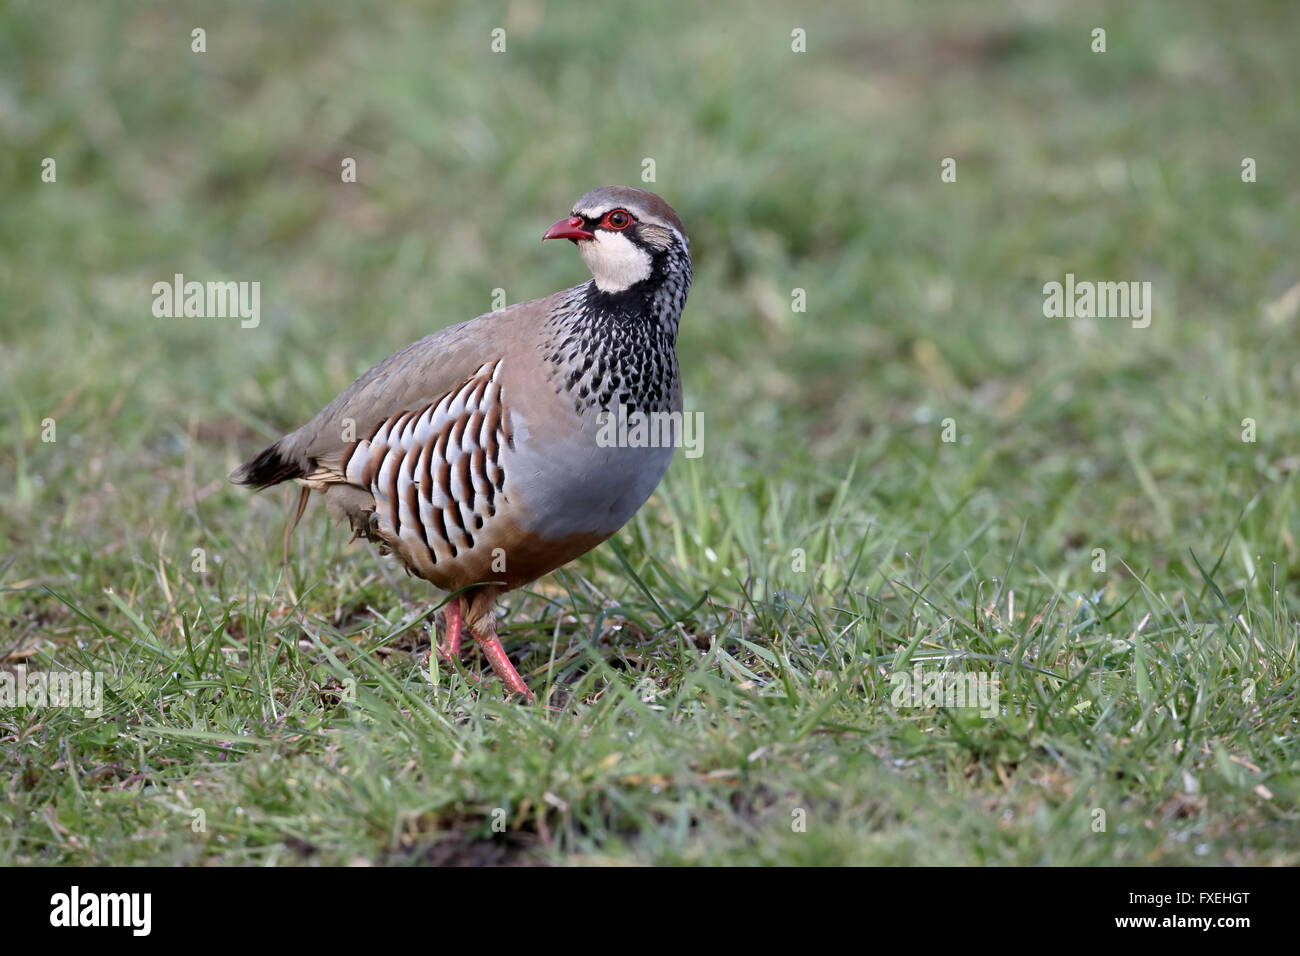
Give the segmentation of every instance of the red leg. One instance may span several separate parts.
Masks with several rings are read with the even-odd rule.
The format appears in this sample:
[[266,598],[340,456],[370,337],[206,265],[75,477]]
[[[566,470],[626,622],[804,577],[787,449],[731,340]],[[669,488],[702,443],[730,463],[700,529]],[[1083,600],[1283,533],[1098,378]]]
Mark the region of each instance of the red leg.
[[534,695],[512,665],[498,637],[493,633],[483,636],[471,631],[476,641],[509,692],[522,694],[529,701],[534,701]]
[[462,638],[462,612],[460,596],[456,596],[445,605],[444,610],[446,629],[444,644],[439,650],[440,656],[447,660],[455,660],[461,652]]
[[[509,660],[497,635],[493,613],[497,591],[492,588],[474,589],[472,595],[459,597],[448,604],[446,610],[447,632],[446,641],[438,654],[453,661],[461,648],[462,625],[468,630],[509,692],[521,694],[531,703],[535,697]],[[477,675],[467,674],[473,680],[481,680]],[[465,604],[460,604],[463,597]]]
[[[458,595],[444,606],[445,624],[445,636],[443,646],[437,647],[436,640],[432,642],[431,655],[435,647],[439,657],[450,662],[455,662],[462,652],[463,616],[461,599]],[[465,676],[476,682],[481,681],[477,675],[466,672]]]

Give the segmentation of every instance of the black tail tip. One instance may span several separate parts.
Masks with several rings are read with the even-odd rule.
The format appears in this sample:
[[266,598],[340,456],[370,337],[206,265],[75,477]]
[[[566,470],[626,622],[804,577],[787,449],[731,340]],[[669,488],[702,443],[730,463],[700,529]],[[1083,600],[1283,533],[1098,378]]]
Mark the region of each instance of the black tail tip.
[[229,479],[236,483],[260,489],[300,476],[304,474],[298,464],[283,455],[278,442],[265,449],[256,456],[238,467],[229,475]]

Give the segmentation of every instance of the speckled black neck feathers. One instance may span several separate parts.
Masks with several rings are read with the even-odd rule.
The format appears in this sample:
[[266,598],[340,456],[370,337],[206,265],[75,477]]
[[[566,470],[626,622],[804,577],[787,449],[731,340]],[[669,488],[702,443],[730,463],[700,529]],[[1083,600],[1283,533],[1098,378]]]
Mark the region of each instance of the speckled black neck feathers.
[[652,276],[620,292],[601,291],[593,279],[568,291],[546,322],[544,353],[547,377],[558,393],[567,392],[577,412],[615,408],[620,403],[630,411],[669,411],[678,390],[679,377],[675,346],[678,324],[691,282],[690,252],[676,243],[654,256]]

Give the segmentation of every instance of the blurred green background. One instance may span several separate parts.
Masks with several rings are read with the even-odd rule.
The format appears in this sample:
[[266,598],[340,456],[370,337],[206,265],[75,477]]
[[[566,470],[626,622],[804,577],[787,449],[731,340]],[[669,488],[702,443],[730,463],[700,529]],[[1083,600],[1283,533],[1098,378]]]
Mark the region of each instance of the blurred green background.
[[[515,301],[547,294],[586,275],[576,257],[539,245],[539,232],[596,183],[639,183],[644,157],[656,160],[656,189],[677,206],[691,233],[697,278],[680,343],[689,403],[709,412],[711,457],[743,456],[778,468],[809,460],[840,468],[855,454],[886,483],[918,478],[908,447],[930,448],[940,418],[952,415],[976,444],[964,460],[1000,470],[998,494],[1027,508],[1047,507],[1088,478],[1072,532],[1105,533],[1089,510],[1116,494],[1134,501],[1122,531],[1154,520],[1122,452],[1122,435],[1153,456],[1216,448],[1207,470],[1267,454],[1236,440],[1248,413],[1277,452],[1293,437],[1292,302],[1270,322],[1267,308],[1296,284],[1297,194],[1289,171],[1300,146],[1293,4],[876,4],[791,9],[768,2],[710,12],[668,3],[645,8],[522,2],[465,7],[401,4],[9,4],[1,40],[3,376],[9,401],[3,464],[17,473],[16,506],[49,514],[34,479],[75,463],[78,475],[112,480],[119,494],[82,502],[78,522],[137,525],[181,486],[135,486],[143,471],[176,463],[182,437],[198,428],[206,450],[193,479],[204,488],[262,439],[301,422],[359,371],[408,340],[489,309],[494,287]],[[1044,320],[1041,285],[1065,274],[1154,282],[1155,322],[1143,332],[1119,322]],[[151,316],[151,284],[174,275],[262,282],[262,326]],[[1162,520],[1193,531],[1202,513],[1197,481],[1167,488]],[[38,422],[54,410],[69,442],[29,460]],[[1108,52],[1089,52],[1092,25],[1108,27]],[[343,156],[358,160],[359,183],[339,182]],[[40,183],[40,160],[57,159],[58,184]],[[1240,182],[1241,157],[1257,159],[1259,182]],[[192,26],[207,29],[208,53],[190,52]],[[940,183],[942,158],[957,159],[958,182]],[[791,53],[793,27],[807,30],[808,53]],[[490,30],[506,29],[507,53],[490,52]],[[791,312],[791,289],[807,290],[808,312]]]
[[[893,578],[935,579],[972,620],[1009,574],[1050,596],[1094,594],[1112,609],[1092,622],[1096,637],[1124,637],[1152,610],[1154,634],[1186,636],[1208,588],[1191,555],[1215,570],[1223,630],[1251,599],[1264,603],[1282,654],[1268,665],[1280,729],[1295,721],[1296,509],[1300,195],[1300,7],[1288,2],[736,4],[356,3],[17,2],[0,9],[0,396],[0,611],[10,662],[112,638],[44,589],[93,616],[121,617],[112,588],[165,647],[179,647],[190,608],[277,601],[281,496],[247,496],[224,481],[230,467],[312,414],[362,370],[417,336],[489,310],[497,287],[513,302],[545,295],[587,278],[578,256],[537,240],[580,194],[605,182],[646,186],[672,202],[690,232],[696,277],[678,339],[688,408],[705,412],[705,457],[678,460],[625,546],[690,603],[711,596],[699,633],[747,627],[746,601],[799,595],[831,630],[848,620],[837,592],[866,543],[869,605],[891,606]],[[298,585],[325,617],[394,599],[371,565],[316,513],[299,531]],[[1044,319],[1042,286],[1070,272],[1083,279],[1153,283],[1154,321]],[[189,279],[261,282],[261,322],[153,317],[151,286],[180,272]],[[1282,817],[1240,780],[1223,822],[1294,819],[1297,760],[1289,743],[1262,762]],[[10,807],[63,806],[60,787],[12,756]],[[629,604],[641,597],[609,555],[584,560],[579,572]],[[889,607],[875,631],[881,654],[909,644],[908,611]],[[1032,839],[998,856],[983,830],[961,845],[970,859],[1038,860]],[[194,547],[212,551],[215,574],[179,587]],[[18,835],[10,853],[85,860],[63,842],[35,849]],[[820,584],[789,575],[792,548],[812,552]],[[1109,849],[1063,853],[1056,861],[1126,859]],[[667,837],[642,859],[679,859]],[[1231,862],[1240,845],[1225,838],[1210,859]],[[340,182],[342,158],[356,158],[358,183]],[[464,792],[437,806],[472,816]],[[1093,548],[1106,549],[1110,573],[1091,570]],[[57,160],[57,183],[41,182],[43,158]],[[1242,158],[1256,160],[1258,182],[1242,183]],[[1143,783],[1154,802],[1173,772]],[[943,158],[956,159],[956,182],[940,182]],[[57,420],[57,442],[41,442],[43,419]],[[1093,28],[1106,29],[1106,53],[1091,52]],[[955,420],[958,442],[939,442],[945,418]],[[206,53],[191,52],[193,28],[206,30]],[[1241,441],[1244,418],[1257,422],[1257,442]],[[806,30],[806,53],[791,51],[794,29]],[[791,311],[793,289],[806,291],[807,311]],[[506,52],[491,51],[493,29],[505,29]],[[408,583],[408,603],[434,597]],[[382,854],[384,840],[348,852]]]

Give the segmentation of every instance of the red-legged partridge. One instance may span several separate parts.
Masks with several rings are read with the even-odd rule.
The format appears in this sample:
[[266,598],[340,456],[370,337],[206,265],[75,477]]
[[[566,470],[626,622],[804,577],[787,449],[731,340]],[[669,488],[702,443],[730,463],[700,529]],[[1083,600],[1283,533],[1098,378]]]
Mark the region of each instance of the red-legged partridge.
[[[588,193],[542,237],[572,239],[594,278],[548,297],[515,305],[436,332],[402,349],[363,374],[307,424],[283,437],[233,472],[232,480],[258,489],[292,479],[304,488],[298,515],[310,491],[322,492],[331,513],[347,519],[356,533],[391,551],[410,572],[460,596],[447,603],[443,655],[453,659],[460,652],[462,619],[509,691],[533,698],[499,643],[493,611],[498,597],[565,564],[612,536],[645,503],[669,465],[683,404],[674,342],[692,276],[687,236],[674,210],[658,196],[639,189],[609,185]],[[672,429],[674,441],[610,442],[606,416],[639,413]]]

